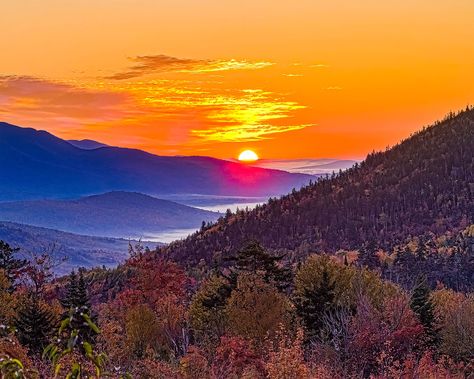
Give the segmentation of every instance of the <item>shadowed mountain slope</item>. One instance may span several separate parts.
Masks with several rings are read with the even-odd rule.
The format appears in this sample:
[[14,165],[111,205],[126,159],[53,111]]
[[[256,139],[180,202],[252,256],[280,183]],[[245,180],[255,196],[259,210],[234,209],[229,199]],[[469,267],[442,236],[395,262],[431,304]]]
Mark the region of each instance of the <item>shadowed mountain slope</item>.
[[0,201],[46,198],[70,198],[112,191],[132,191],[153,195],[182,193],[189,194],[227,195],[244,196],[264,196],[284,193],[308,183],[312,176],[300,174],[293,174],[282,171],[257,168],[238,163],[206,157],[158,156],[139,150],[114,147],[102,147],[90,150],[78,148],[66,141],[56,137],[47,132],[0,123]]
[[279,250],[289,249],[300,255],[312,252],[359,248],[371,242],[382,248],[389,248],[413,236],[431,233],[438,235],[447,231],[459,230],[474,222],[474,110],[468,110],[457,115],[451,115],[443,121],[424,129],[387,151],[370,154],[362,163],[340,174],[318,181],[314,184],[270,202],[251,211],[230,215],[217,224],[182,241],[178,241],[163,249],[172,257],[191,264],[203,259],[208,262],[239,249],[246,240],[256,239],[268,248]]

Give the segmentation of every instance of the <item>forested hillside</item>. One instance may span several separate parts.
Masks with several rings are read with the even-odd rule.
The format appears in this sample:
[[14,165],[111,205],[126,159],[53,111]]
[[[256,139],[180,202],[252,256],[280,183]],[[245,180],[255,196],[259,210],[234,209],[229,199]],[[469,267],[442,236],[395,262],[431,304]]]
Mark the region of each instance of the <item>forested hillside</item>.
[[444,120],[424,129],[386,151],[370,154],[360,165],[312,184],[279,199],[273,199],[266,204],[250,211],[241,210],[235,214],[229,213],[217,223],[182,241],[178,241],[163,250],[171,257],[188,264],[196,263],[203,259],[209,263],[240,248],[246,240],[256,239],[266,247],[277,250],[291,250],[299,254],[314,252],[333,252],[340,250],[363,249],[370,245],[375,249],[389,249],[408,242],[412,237],[430,234],[440,235],[448,231],[457,231],[463,229],[474,222],[474,110],[468,109],[457,115],[451,114]]

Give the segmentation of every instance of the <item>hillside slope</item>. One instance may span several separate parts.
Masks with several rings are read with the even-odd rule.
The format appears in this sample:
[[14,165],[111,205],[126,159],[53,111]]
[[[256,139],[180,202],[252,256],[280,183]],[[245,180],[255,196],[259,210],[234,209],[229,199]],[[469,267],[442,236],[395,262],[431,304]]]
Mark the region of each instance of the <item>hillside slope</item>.
[[112,192],[103,194],[85,197],[75,200],[39,200],[8,202],[0,202],[0,220],[20,223],[55,229],[68,232],[98,236],[134,238],[139,238],[166,230],[173,229],[198,229],[203,221],[216,221],[220,214],[137,193],[125,192]]
[[[15,223],[0,221],[0,240],[8,242],[11,246],[20,248],[20,253],[24,254],[28,258],[30,253],[35,253],[40,254],[46,252],[51,254],[58,259],[66,258],[67,260],[59,266],[55,268],[55,272],[61,274],[68,273],[71,269],[81,267],[89,268],[99,266],[113,267],[121,263],[127,258],[129,241],[124,239],[107,238],[73,234],[50,229]],[[143,244],[153,248],[160,244],[143,242]]]
[[112,191],[131,191],[154,195],[179,193],[184,194],[232,195],[239,196],[267,196],[273,194],[281,194],[308,183],[312,176],[300,174],[293,174],[282,171],[257,168],[242,164],[208,157],[158,156],[139,150],[111,147],[105,147],[89,150],[77,148],[70,143],[46,132],[0,123],[0,201],[46,198],[70,198]]
[[391,247],[409,237],[431,232],[437,234],[450,230],[457,230],[474,222],[474,110],[468,110],[456,116],[452,115],[445,120],[423,130],[387,151],[371,154],[360,164],[338,175],[320,181],[249,212],[241,212],[229,217],[205,231],[196,234],[183,241],[178,241],[163,249],[171,256],[183,262],[192,263],[204,259],[209,262],[215,257],[238,249],[246,240],[255,239],[272,249],[291,249],[300,254],[311,252],[358,248],[371,241],[383,248]]

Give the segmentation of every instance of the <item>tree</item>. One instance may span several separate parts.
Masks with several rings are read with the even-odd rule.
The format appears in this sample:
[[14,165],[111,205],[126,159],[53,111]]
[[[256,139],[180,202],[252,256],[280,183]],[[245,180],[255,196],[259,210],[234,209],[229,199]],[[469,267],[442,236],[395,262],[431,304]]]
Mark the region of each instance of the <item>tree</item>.
[[6,276],[12,285],[10,290],[13,291],[14,287],[14,283],[23,269],[26,267],[28,262],[24,259],[18,259],[13,256],[20,250],[17,248],[12,248],[9,244],[4,242],[5,241],[0,240],[0,269],[4,270]]
[[65,287],[65,293],[61,299],[61,303],[66,310],[69,311],[69,309],[75,306],[75,303],[77,291],[77,276],[74,270],[69,274],[68,281]]
[[322,272],[322,276],[319,283],[313,283],[313,285],[309,287],[304,287],[301,292],[296,295],[295,300],[297,314],[301,319],[306,330],[306,338],[308,341],[318,337],[324,324],[324,316],[329,312],[334,310],[335,292],[335,284],[330,275],[328,268],[324,267]]
[[429,339],[430,344],[435,342],[436,332],[434,324],[435,321],[434,316],[434,306],[431,299],[431,292],[426,280],[426,276],[420,276],[417,280],[417,282],[411,297],[410,306],[417,316],[419,320],[424,327],[426,333]]
[[260,355],[256,352],[254,347],[250,341],[238,336],[222,336],[220,343],[216,350],[212,365],[213,378],[219,379],[236,378],[246,378],[259,379],[265,377],[264,362]]
[[377,254],[377,246],[375,240],[369,240],[364,246],[361,250],[359,255],[358,260],[359,265],[367,267],[371,269],[377,268],[380,264],[380,260]]
[[374,307],[366,297],[361,297],[355,313],[349,325],[347,345],[340,350],[346,352],[346,361],[347,369],[356,377],[372,377],[383,367],[391,364],[396,361],[402,361],[415,350],[419,349],[419,342],[423,334],[423,327],[419,322],[409,306],[409,298],[403,295],[386,298],[380,310]]
[[19,339],[21,343],[35,353],[41,353],[44,348],[51,341],[49,341],[54,332],[55,324],[55,318],[50,309],[33,294],[30,294],[22,308],[20,310],[15,320],[15,326],[17,329]]
[[157,350],[159,328],[157,316],[154,313],[146,304],[141,304],[132,308],[127,312],[126,319],[126,331],[127,347],[131,354],[137,358],[144,358],[148,347]]
[[433,298],[436,305],[436,318],[440,325],[439,333],[440,337],[440,345],[439,350],[444,354],[448,355],[457,361],[471,362],[474,358],[474,300],[471,296],[455,292],[451,290],[441,290],[433,292]]
[[290,320],[290,304],[288,298],[274,287],[267,283],[261,278],[255,274],[245,273],[238,276],[237,287],[233,291],[227,303],[226,312],[228,318],[230,330],[236,335],[251,339],[257,344],[261,344],[266,336],[274,334],[281,324],[288,325]]
[[227,301],[230,296],[232,291],[232,287],[226,279],[221,276],[214,275],[203,281],[200,287],[193,297],[189,309],[189,317],[196,341],[201,347],[213,347],[218,344],[220,337],[225,333],[227,326],[227,318],[225,312],[225,308]]
[[291,379],[293,378],[306,379],[310,378],[309,370],[304,361],[304,351],[302,346],[303,342],[303,332],[299,329],[296,334],[296,338],[289,337],[282,328],[278,334],[278,343],[274,343],[270,349],[268,362],[266,363],[266,367],[269,379]]
[[[72,309],[77,310],[89,316],[87,317],[92,317],[90,303],[82,270],[79,270],[79,279],[73,270],[68,278],[68,282],[66,286],[66,292],[61,302],[65,309],[64,318],[68,315]],[[93,335],[91,332],[91,328],[80,319],[75,318],[71,321],[73,324],[73,328],[78,330],[79,334],[83,337],[88,339],[93,339]],[[94,318],[93,317],[95,323],[95,316]]]
[[19,298],[18,294],[10,292],[11,287],[11,283],[6,276],[4,270],[0,269],[0,324],[6,325],[12,320],[15,315],[15,308]]
[[41,254],[31,253],[27,265],[23,270],[29,285],[35,296],[42,297],[46,285],[53,277],[54,268],[58,266],[61,262],[55,260],[50,252],[46,252]]
[[180,369],[183,379],[193,379],[197,378],[204,379],[211,379],[209,363],[205,357],[199,349],[195,347],[191,346],[185,356],[180,359]]
[[292,277],[291,270],[281,264],[281,262],[284,256],[274,256],[270,254],[256,241],[252,241],[243,248],[237,252],[236,256],[225,259],[233,264],[233,278],[234,282],[239,273],[248,272],[261,275],[264,280],[268,283],[273,284],[280,289],[285,289],[290,285]]
[[61,303],[68,310],[73,307],[82,308],[84,307],[90,309],[90,302],[85,281],[82,270],[79,271],[79,279],[74,271],[72,271],[68,279],[68,282],[66,286],[66,291]]

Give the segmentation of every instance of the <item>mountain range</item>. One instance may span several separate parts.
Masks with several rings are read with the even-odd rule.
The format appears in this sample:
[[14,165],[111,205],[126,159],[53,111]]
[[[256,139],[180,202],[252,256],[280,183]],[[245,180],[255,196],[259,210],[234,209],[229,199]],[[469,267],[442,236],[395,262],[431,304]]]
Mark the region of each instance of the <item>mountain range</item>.
[[131,191],[157,196],[167,194],[194,194],[246,196],[264,196],[282,194],[308,183],[314,177],[310,175],[290,173],[284,171],[259,168],[244,164],[207,157],[195,156],[158,156],[139,150],[107,146],[90,149],[91,143],[79,142],[80,148],[73,145],[78,143],[60,139],[47,132],[0,123],[0,201],[51,198],[61,198],[65,199],[114,191]]
[[[21,224],[0,221],[0,240],[7,241],[12,247],[21,247],[20,252],[21,255],[29,258],[31,254],[38,254],[47,253],[53,256],[58,262],[66,258],[59,266],[54,268],[55,272],[61,274],[67,274],[72,268],[83,267],[89,268],[99,266],[114,267],[123,262],[127,258],[129,242],[133,244],[136,242],[123,239],[85,236],[44,228]],[[143,245],[153,248],[161,244],[142,241]]]
[[360,163],[360,160],[344,159],[336,159],[320,158],[318,159],[282,159],[278,160],[272,159],[262,159],[256,162],[255,166],[263,168],[272,169],[276,168],[284,170],[288,172],[296,173],[300,173],[321,176],[327,174],[332,174],[332,172],[337,172],[351,168],[357,163]]
[[25,224],[92,236],[103,236],[121,238],[144,238],[148,235],[153,235],[171,229],[198,229],[203,221],[209,222],[217,220],[220,214],[176,203],[171,201],[158,199],[143,194],[117,191],[70,200],[29,200],[10,202],[0,202],[0,220]]
[[269,249],[290,252],[299,256],[314,252],[335,252],[340,249],[364,249],[368,247],[388,249],[423,235],[441,236],[445,233],[455,233],[474,223],[474,110],[469,109],[457,115],[451,114],[444,120],[422,130],[388,150],[371,154],[361,163],[345,171],[320,180],[299,190],[248,211],[240,211],[236,214],[228,215],[218,222],[184,240],[175,242],[163,248],[172,258],[191,265],[202,260],[210,263],[234,252],[249,240],[257,240]]

